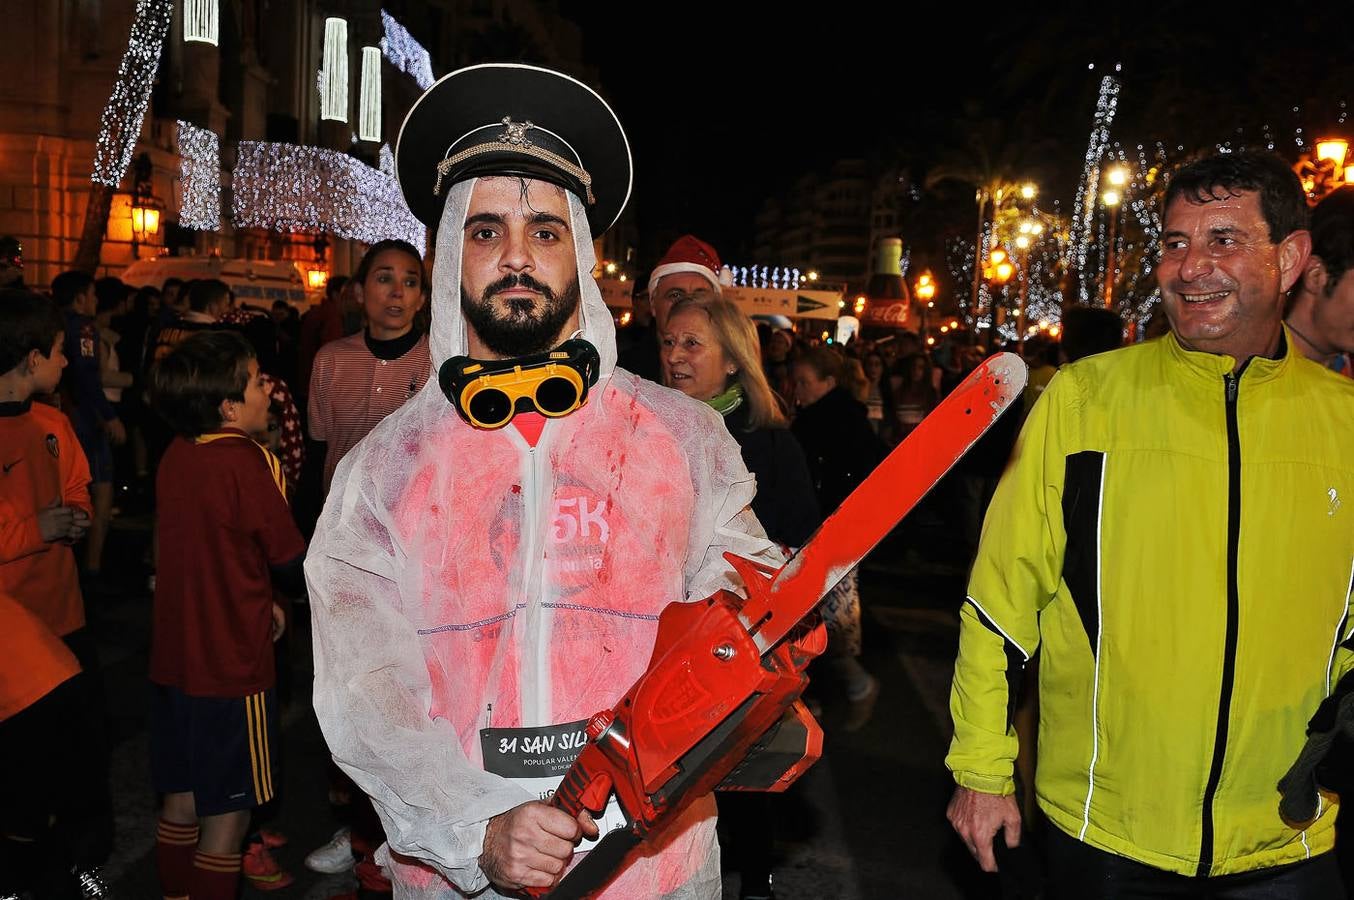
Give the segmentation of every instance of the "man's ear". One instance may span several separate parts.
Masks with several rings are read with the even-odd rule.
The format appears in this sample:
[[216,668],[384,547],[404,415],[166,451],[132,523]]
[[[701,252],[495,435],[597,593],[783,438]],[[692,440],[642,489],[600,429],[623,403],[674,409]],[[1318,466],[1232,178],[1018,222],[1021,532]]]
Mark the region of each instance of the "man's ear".
[[220,416],[222,422],[227,424],[232,423],[238,419],[238,408],[239,404],[235,401],[228,398],[222,401],[219,407]]
[[1299,230],[1291,233],[1279,243],[1280,288],[1283,293],[1287,293],[1302,276],[1311,252],[1312,245],[1310,231]]
[[1302,276],[1302,290],[1317,296],[1324,296],[1329,278],[1329,274],[1325,267],[1324,262],[1319,256],[1311,255],[1308,260]]

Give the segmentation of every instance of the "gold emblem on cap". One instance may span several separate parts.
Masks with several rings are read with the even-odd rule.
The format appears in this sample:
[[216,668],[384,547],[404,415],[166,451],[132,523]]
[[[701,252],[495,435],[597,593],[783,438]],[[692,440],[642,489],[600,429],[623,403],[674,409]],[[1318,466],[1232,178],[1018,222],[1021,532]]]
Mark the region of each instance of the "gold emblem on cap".
[[530,120],[520,123],[513,122],[508,115],[500,121],[507,129],[496,140],[470,147],[442,160],[437,166],[437,177],[433,190],[434,196],[440,196],[444,177],[459,164],[477,156],[506,149],[542,160],[574,177],[584,186],[586,204],[590,206],[596,204],[591,188],[592,178],[587,171],[555,153],[537,146],[527,137],[527,132],[535,127]]

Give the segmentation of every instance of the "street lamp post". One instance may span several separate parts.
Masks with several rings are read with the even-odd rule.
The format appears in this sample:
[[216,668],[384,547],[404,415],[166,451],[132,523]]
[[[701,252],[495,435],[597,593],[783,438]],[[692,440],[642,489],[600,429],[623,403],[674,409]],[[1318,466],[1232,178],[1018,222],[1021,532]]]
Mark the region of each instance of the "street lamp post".
[[919,276],[914,289],[914,295],[919,303],[919,312],[921,324],[921,334],[923,341],[929,336],[928,311],[933,308],[936,286],[932,274],[928,271],[924,271]]
[[1113,295],[1115,275],[1118,210],[1123,198],[1123,189],[1128,180],[1128,170],[1122,166],[1115,166],[1107,171],[1106,180],[1110,186],[1102,192],[1102,201],[1107,209],[1108,222],[1108,240],[1105,257],[1104,305],[1106,309],[1113,309]]
[[975,197],[978,207],[977,231],[975,241],[975,263],[969,314],[973,317],[975,324],[980,316],[979,304],[981,284],[986,277],[982,261],[989,248],[985,238],[986,213],[988,201],[992,203],[992,216],[994,232],[1003,207],[1009,201],[1030,203],[1038,196],[1038,188],[1032,181],[1018,184],[996,181],[977,188]]

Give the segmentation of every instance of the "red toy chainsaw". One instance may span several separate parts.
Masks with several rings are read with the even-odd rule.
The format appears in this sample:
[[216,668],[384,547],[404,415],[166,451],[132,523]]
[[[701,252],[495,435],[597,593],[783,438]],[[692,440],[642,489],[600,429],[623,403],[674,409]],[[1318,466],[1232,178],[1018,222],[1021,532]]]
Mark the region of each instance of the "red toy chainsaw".
[[1028,372],[1022,360],[1006,352],[986,360],[907,436],[840,506],[790,561],[777,570],[731,554],[725,556],[746,584],[747,600],[723,590],[699,603],[672,603],[662,612],[648,669],[613,708],[595,714],[587,726],[589,740],[552,797],[552,805],[575,816],[584,808],[599,814],[614,793],[629,825],[606,834],[549,894],[550,900],[575,900],[599,890],[620,871],[629,852],[672,820],[693,801],[714,789],[784,791],[821,756],[822,730],[799,699],[808,682],[803,670],[826,646],[825,629],[811,614],[819,602],[915,505],[1023,392]]

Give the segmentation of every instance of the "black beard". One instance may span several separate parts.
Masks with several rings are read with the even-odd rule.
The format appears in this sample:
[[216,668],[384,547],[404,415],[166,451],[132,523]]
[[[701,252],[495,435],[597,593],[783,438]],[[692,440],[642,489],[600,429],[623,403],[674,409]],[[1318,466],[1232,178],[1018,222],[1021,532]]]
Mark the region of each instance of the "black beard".
[[[575,277],[559,295],[550,287],[525,274],[505,276],[487,286],[479,299],[472,299],[462,284],[461,291],[461,309],[466,319],[484,345],[500,357],[509,358],[544,352],[554,347],[562,330],[578,308],[580,293],[579,279]],[[505,301],[506,314],[495,312],[493,295],[514,287],[524,287],[539,293],[543,299],[541,303],[525,298],[511,298]]]

